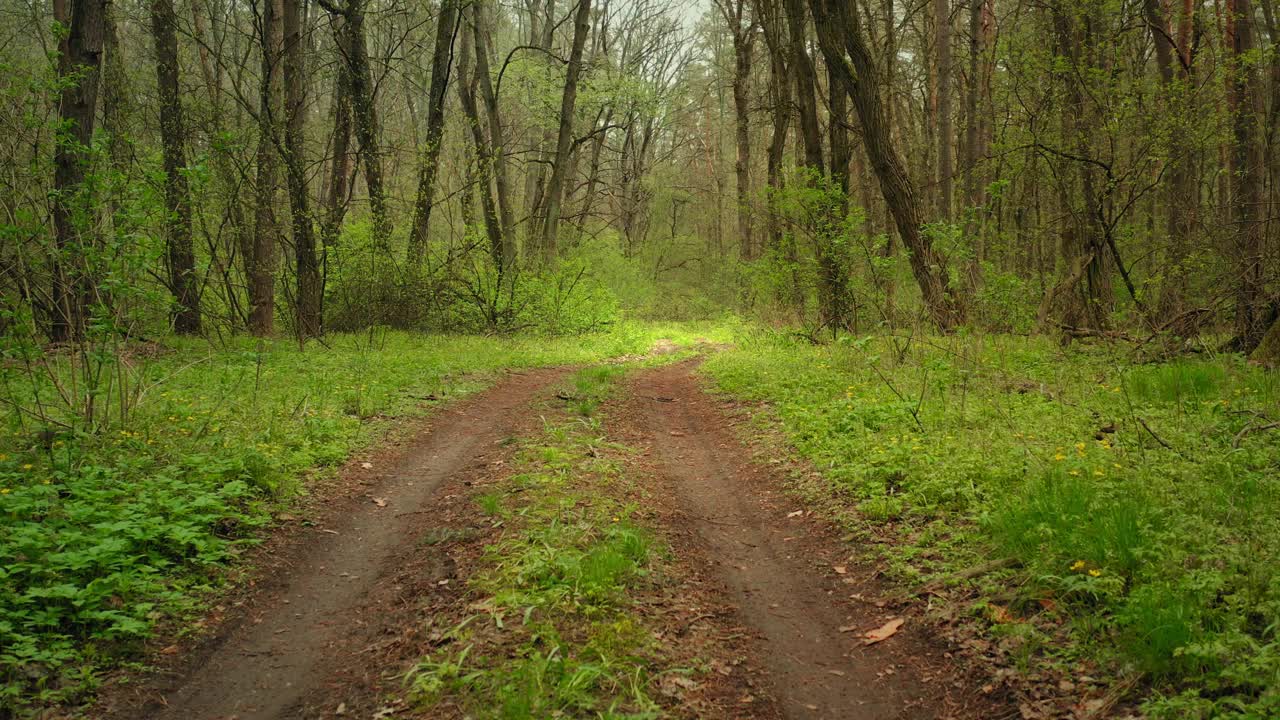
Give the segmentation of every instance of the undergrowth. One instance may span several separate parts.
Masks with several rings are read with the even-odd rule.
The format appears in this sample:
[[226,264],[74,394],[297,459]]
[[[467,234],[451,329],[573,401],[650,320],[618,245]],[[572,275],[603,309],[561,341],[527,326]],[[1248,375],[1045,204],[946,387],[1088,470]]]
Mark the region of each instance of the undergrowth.
[[1046,339],[1010,337],[866,338],[820,348],[762,332],[740,339],[738,348],[713,356],[702,368],[718,388],[740,398],[764,401],[789,442],[825,475],[831,491],[857,505],[864,532],[892,540],[882,546],[901,582],[937,579],[999,557],[1013,559],[1019,567],[978,579],[980,590],[1010,606],[994,615],[1047,663],[1103,662],[1115,676],[1143,679],[1146,713],[1161,718],[1257,718],[1280,717],[1280,433],[1267,429],[1280,406],[1280,380],[1231,356],[1136,366],[1118,350],[1092,347],[1062,349]]
[[543,436],[524,445],[514,472],[497,491],[477,497],[482,510],[502,526],[502,535],[485,549],[480,566],[468,581],[471,608],[479,612],[458,621],[446,635],[449,643],[411,668],[405,680],[412,697],[426,708],[446,699],[463,707],[470,717],[516,719],[553,717],[656,718],[663,714],[652,690],[661,673],[688,671],[662,668],[662,647],[633,609],[634,595],[646,589],[663,552],[654,536],[632,518],[636,508],[627,499],[626,481],[613,454],[624,450],[608,445],[593,414],[622,368],[606,366],[579,371],[568,383],[579,396],[570,402],[577,418],[548,425]]
[[81,699],[96,686],[102,671],[136,655],[158,619],[195,611],[195,602],[221,583],[225,566],[254,542],[274,510],[306,490],[306,476],[329,469],[382,435],[396,419],[428,411],[433,403],[480,389],[499,369],[585,362],[646,352],[659,337],[682,345],[725,332],[713,326],[689,328],[624,324],[609,333],[582,337],[509,339],[377,332],[331,337],[300,352],[295,344],[237,339],[216,350],[204,342],[174,339],[168,347],[135,349],[100,361],[116,381],[115,393],[84,390],[100,404],[90,424],[61,402],[61,381],[78,376],[74,356],[30,348],[7,348],[0,369],[1,391],[14,411],[0,419],[0,695],[0,716],[29,714],[42,706]]

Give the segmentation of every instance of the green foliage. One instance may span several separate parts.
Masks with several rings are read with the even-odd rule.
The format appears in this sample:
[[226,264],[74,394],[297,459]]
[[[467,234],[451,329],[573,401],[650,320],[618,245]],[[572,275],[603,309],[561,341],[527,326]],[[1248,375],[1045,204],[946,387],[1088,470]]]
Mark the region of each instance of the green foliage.
[[710,358],[703,369],[724,392],[766,402],[792,444],[824,474],[831,490],[859,505],[862,531],[895,538],[884,550],[903,580],[942,576],[993,557],[1014,557],[1022,567],[1011,580],[1025,612],[1042,612],[1039,600],[1051,597],[1065,624],[1062,633],[1076,641],[1055,651],[1071,659],[1096,658],[1118,673],[1137,670],[1152,682],[1146,709],[1152,717],[1257,718],[1274,716],[1280,692],[1280,487],[1280,436],[1240,432],[1277,401],[1275,377],[1230,357],[1135,367],[1106,347],[1063,350],[1046,339],[1009,337],[865,338],[826,347],[807,346],[773,333],[744,334],[736,348]]

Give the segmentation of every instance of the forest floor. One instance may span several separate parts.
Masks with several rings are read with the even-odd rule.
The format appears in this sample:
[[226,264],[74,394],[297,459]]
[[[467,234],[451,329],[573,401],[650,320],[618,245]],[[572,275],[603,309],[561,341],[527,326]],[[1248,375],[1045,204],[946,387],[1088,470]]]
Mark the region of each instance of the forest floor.
[[211,720],[282,718],[502,717],[893,718],[1017,718],[1016,702],[930,628],[918,611],[892,601],[877,569],[837,526],[789,493],[784,465],[752,459],[763,449],[744,446],[728,401],[706,395],[694,373],[698,361],[675,358],[641,367],[511,372],[490,388],[395,433],[394,440],[355,456],[252,555],[248,577],[212,608],[199,633],[162,632],[151,645],[152,673],[108,684],[91,713],[94,717]]

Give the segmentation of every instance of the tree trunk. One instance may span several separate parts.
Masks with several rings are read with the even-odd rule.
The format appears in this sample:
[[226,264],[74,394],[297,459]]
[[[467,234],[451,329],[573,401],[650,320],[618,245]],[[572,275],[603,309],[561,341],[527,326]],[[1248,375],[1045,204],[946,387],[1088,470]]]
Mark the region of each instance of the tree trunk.
[[755,26],[746,19],[746,0],[721,0],[716,4],[728,24],[732,40],[735,64],[732,87],[735,110],[735,140],[737,154],[735,164],[739,245],[739,255],[742,260],[754,260],[758,254],[755,242],[750,204],[750,175],[751,159],[750,144],[749,87],[752,66]]
[[952,330],[964,321],[965,303],[948,281],[944,261],[933,248],[930,239],[921,232],[921,219],[918,200],[901,158],[892,142],[878,87],[865,80],[880,77],[861,34],[860,22],[850,0],[808,0],[816,16],[825,20],[817,24],[819,44],[827,61],[852,98],[863,128],[864,146],[873,169],[880,183],[883,196],[895,220],[899,234],[908,250],[911,268],[933,322],[942,331]]
[[68,30],[60,44],[59,75],[62,85],[59,109],[61,124],[55,149],[53,217],[57,255],[53,261],[53,309],[50,325],[50,339],[57,342],[81,338],[85,327],[87,307],[88,280],[83,266],[86,224],[83,214],[89,200],[81,195],[89,160],[88,149],[93,136],[104,38],[106,6],[104,0],[70,0],[70,7],[60,0],[55,6],[55,15]]
[[545,209],[542,233],[542,245],[543,261],[550,264],[557,254],[557,241],[558,225],[567,174],[569,154],[573,138],[573,123],[583,51],[590,27],[590,0],[579,0],[572,48],[568,63],[560,110],[560,118],[556,152],[551,176],[545,194]]
[[186,171],[184,118],[179,94],[178,55],[175,11],[171,0],[151,0],[151,21],[156,53],[156,68],[160,117],[159,121],[165,177],[164,189],[166,213],[166,250],[169,286],[177,305],[173,318],[174,330],[180,334],[194,334],[200,331],[201,322],[192,232],[192,210]]
[[385,251],[389,249],[392,226],[386,205],[383,175],[382,155],[379,140],[379,126],[374,93],[374,84],[370,70],[366,44],[364,0],[349,0],[346,12],[347,52],[346,58],[349,69],[351,104],[355,133],[360,145],[360,157],[363,163],[372,219],[372,238],[375,246]]
[[429,223],[434,201],[434,193],[444,127],[446,94],[453,57],[453,44],[458,25],[459,11],[459,0],[443,0],[438,18],[432,62],[432,74],[429,92],[429,104],[426,137],[418,174],[418,186],[408,247],[409,265],[418,266],[427,252]]
[[790,71],[796,85],[799,122],[804,151],[804,164],[820,176],[824,173],[823,152],[817,114],[815,89],[816,71],[806,48],[806,17],[804,0],[785,0],[790,39],[790,48],[792,64]]
[[[321,243],[326,256],[328,249],[336,245],[339,238],[347,207],[349,190],[348,184],[351,172],[350,142],[352,133],[351,77],[349,63],[339,62],[335,71],[335,85],[332,111],[333,115],[333,126],[329,172],[327,191],[324,196],[325,215],[321,230]],[[348,41],[349,35],[345,26],[346,21],[343,15],[333,14],[331,18],[335,43],[340,54],[346,57],[350,52]]]
[[281,96],[282,78],[280,63],[283,41],[282,17],[283,7],[281,0],[264,0],[261,23],[262,69],[258,123],[257,169],[255,222],[252,257],[249,263],[250,330],[257,336],[271,335],[274,331],[274,289],[278,247],[279,222],[275,212],[279,181],[278,152],[279,128],[283,113]]
[[[472,72],[471,56],[474,44],[474,34],[464,29],[462,33],[462,45],[458,58],[458,78],[456,85],[460,101],[471,133],[477,170],[477,184],[481,199],[481,205],[486,233],[490,247],[490,254],[500,275],[506,268],[508,260],[504,255],[505,248],[492,191],[491,169],[493,165],[492,151],[479,115],[476,93],[480,78]],[[474,26],[474,7],[465,11],[470,17],[465,20]]]
[[940,220],[949,221],[951,217],[953,194],[953,131],[951,113],[951,35],[950,8],[948,0],[934,0],[937,88],[936,119],[938,150],[938,199],[937,212]]
[[776,251],[783,246],[783,233],[776,206],[783,184],[782,167],[791,117],[791,87],[786,58],[786,32],[778,16],[777,0],[756,0],[756,13],[760,19],[770,61],[769,96],[772,119],[772,125],[769,145],[767,151],[767,183],[769,190],[767,219],[769,236],[769,249]]
[[283,9],[284,52],[283,65],[286,93],[285,166],[292,221],[292,234],[295,253],[297,332],[299,338],[318,337],[322,334],[322,288],[305,170],[306,70],[304,55],[304,30],[300,0],[284,0]]
[[1232,200],[1232,216],[1235,226],[1235,261],[1238,274],[1236,292],[1236,332],[1241,350],[1248,353],[1258,345],[1266,329],[1264,325],[1263,226],[1258,215],[1264,200],[1263,188],[1265,172],[1259,128],[1260,83],[1253,59],[1249,57],[1256,49],[1252,0],[1229,0],[1227,6],[1233,64],[1233,150],[1231,158]]
[[498,101],[491,78],[490,66],[491,48],[490,19],[485,1],[476,0],[473,5],[473,28],[476,56],[476,72],[482,97],[485,105],[492,159],[492,166],[503,242],[502,256],[509,265],[516,261],[516,233],[508,169],[505,154],[506,143],[504,126],[502,122]]

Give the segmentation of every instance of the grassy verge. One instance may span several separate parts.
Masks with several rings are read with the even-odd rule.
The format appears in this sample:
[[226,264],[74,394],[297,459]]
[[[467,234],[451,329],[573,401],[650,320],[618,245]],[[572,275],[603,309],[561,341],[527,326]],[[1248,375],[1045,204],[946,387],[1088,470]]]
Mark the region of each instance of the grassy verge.
[[663,715],[656,691],[666,676],[684,677],[691,671],[669,668],[660,643],[634,607],[635,596],[650,591],[664,551],[656,537],[633,519],[632,491],[620,470],[617,453],[625,451],[604,441],[599,423],[590,417],[622,368],[606,366],[586,369],[571,378],[569,401],[578,418],[548,425],[544,434],[522,447],[513,475],[475,501],[502,531],[486,549],[468,583],[468,615],[452,618],[443,648],[420,661],[405,677],[412,699],[425,708],[448,705],[471,717],[518,719],[552,717],[653,718]]
[[975,579],[979,599],[968,608],[993,628],[1014,661],[1067,668],[1098,662],[1110,676],[1137,680],[1147,693],[1144,708],[1152,717],[1280,717],[1280,432],[1264,430],[1280,406],[1280,379],[1227,357],[1134,367],[1120,352],[1101,348],[1064,350],[1043,340],[1010,337],[925,339],[871,338],[832,347],[814,347],[759,333],[741,339],[737,348],[714,356],[702,368],[718,388],[740,398],[769,402],[769,415],[792,445],[824,474],[831,494],[849,501],[866,535],[890,541],[881,546],[902,581],[914,584],[1007,557],[1019,565]]
[[128,354],[103,362],[115,393],[101,396],[92,425],[59,399],[84,368],[72,368],[68,355],[9,354],[0,365],[0,391],[15,410],[0,421],[0,716],[78,697],[91,690],[100,671],[134,655],[158,619],[187,611],[221,581],[221,569],[252,542],[275,508],[305,490],[307,475],[325,471],[383,435],[395,419],[428,412],[433,402],[480,389],[500,369],[589,362],[646,352],[660,337],[680,346],[725,333],[720,328],[625,325],[608,334],[569,338],[431,337],[397,333],[332,337],[301,352],[293,343],[236,340],[216,349],[199,342],[176,340],[159,354]]

